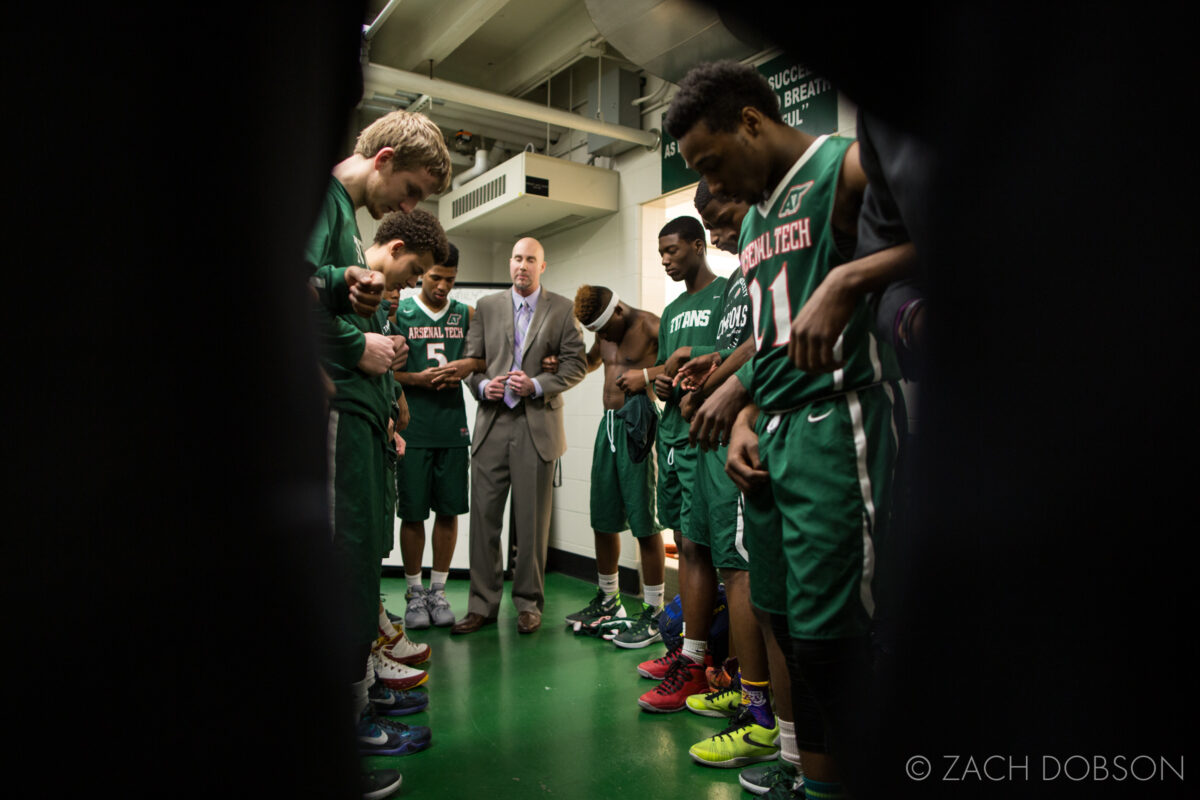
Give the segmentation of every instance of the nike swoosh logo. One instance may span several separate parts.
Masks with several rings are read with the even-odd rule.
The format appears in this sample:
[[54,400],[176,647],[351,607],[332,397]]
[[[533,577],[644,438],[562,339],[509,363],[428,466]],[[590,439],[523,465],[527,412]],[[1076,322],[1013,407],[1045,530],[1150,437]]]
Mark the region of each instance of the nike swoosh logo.
[[831,409],[824,414],[816,417],[810,414],[807,419],[811,423],[818,422],[829,416],[833,413],[833,409]]
[[359,739],[364,743],[376,745],[382,745],[387,743],[388,739],[386,734],[381,732],[377,737],[369,736],[360,736]]
[[775,748],[776,746],[775,742],[765,743],[759,742],[753,739],[751,733],[747,733],[742,736],[744,742],[752,746],[766,748]]

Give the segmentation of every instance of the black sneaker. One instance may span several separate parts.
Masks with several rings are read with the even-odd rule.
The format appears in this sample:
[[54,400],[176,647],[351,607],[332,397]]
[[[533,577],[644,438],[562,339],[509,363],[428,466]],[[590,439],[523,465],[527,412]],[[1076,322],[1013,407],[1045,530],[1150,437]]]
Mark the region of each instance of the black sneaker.
[[621,601],[621,596],[619,592],[610,599],[606,600],[604,590],[598,589],[596,595],[585,608],[577,612],[570,614],[565,617],[566,624],[571,625],[577,630],[584,625],[601,617],[626,617],[627,615]]
[[663,610],[662,607],[654,608],[645,605],[640,616],[629,626],[615,635],[612,639],[613,643],[618,647],[629,649],[639,649],[662,640],[658,625]]
[[360,782],[361,794],[364,800],[379,800],[395,792],[400,786],[402,782],[402,776],[398,771],[389,769],[380,769],[362,773]]
[[742,770],[739,775],[739,783],[747,791],[757,795],[763,795],[773,790],[778,786],[784,786],[790,791],[798,776],[795,766],[782,760],[773,763],[748,767]]

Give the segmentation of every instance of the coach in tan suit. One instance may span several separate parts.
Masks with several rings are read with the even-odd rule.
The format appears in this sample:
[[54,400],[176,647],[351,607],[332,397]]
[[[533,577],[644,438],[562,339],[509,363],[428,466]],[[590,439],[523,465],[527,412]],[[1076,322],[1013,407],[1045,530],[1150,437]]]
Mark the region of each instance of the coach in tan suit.
[[[536,239],[526,238],[515,243],[510,261],[513,289],[484,297],[479,301],[467,335],[465,358],[483,358],[487,369],[467,377],[467,384],[479,400],[472,444],[470,543],[470,596],[467,615],[453,626],[452,634],[472,633],[497,618],[503,587],[500,541],[505,503],[511,487],[513,519],[510,535],[517,548],[512,594],[520,633],[531,633],[539,628],[544,600],[544,573],[549,537],[554,463],[567,449],[562,413],[562,392],[580,382],[586,374],[582,336],[574,318],[572,301],[539,286],[545,268],[544,249]],[[558,356],[557,373],[538,372],[544,356]],[[523,366],[538,374],[528,375]]]

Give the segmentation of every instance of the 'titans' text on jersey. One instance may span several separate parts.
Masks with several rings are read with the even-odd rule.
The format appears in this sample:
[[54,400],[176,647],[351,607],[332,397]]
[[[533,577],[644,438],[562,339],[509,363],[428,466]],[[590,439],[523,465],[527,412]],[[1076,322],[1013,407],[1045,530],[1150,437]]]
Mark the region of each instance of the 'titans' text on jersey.
[[709,308],[702,310],[691,310],[677,316],[671,320],[669,329],[670,333],[677,333],[681,328],[702,327],[707,327],[709,323],[711,311]]

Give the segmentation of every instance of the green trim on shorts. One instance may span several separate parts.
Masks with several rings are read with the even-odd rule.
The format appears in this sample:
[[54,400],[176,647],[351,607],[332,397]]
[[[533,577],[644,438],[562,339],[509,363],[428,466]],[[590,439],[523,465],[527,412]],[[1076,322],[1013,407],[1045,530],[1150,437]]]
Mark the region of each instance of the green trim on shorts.
[[593,450],[590,497],[590,521],[594,530],[603,533],[618,533],[629,529],[637,539],[659,534],[655,516],[655,467],[653,454],[640,462],[634,462],[630,456],[624,420],[616,416],[613,410],[607,410],[600,422]]

